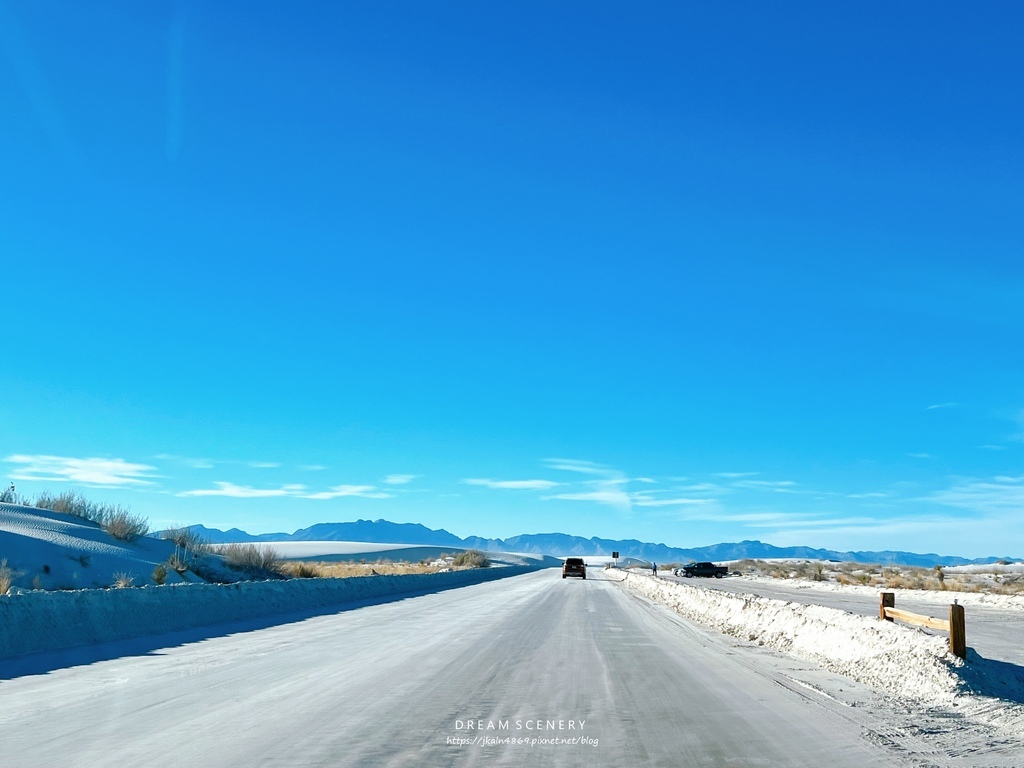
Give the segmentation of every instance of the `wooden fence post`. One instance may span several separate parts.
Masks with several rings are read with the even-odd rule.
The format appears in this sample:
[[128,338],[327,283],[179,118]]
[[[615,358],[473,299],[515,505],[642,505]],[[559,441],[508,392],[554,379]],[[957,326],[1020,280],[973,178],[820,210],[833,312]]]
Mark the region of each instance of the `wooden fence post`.
[[895,594],[892,592],[882,592],[880,595],[880,604],[879,608],[880,612],[880,619],[891,621],[894,619],[886,616],[885,609],[895,607]]
[[964,607],[956,603],[949,605],[949,646],[951,653],[962,659],[966,659],[966,640]]

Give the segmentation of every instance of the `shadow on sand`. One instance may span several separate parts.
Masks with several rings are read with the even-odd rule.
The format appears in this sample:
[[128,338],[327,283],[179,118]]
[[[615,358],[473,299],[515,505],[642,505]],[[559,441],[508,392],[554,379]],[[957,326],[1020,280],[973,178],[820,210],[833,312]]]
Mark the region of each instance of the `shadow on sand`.
[[972,649],[968,648],[966,663],[955,672],[963,682],[963,692],[995,698],[1019,704],[1024,704],[1024,667],[1012,663],[985,658]]
[[429,590],[403,593],[316,607],[300,611],[235,621],[228,623],[175,631],[157,635],[151,635],[87,646],[76,647],[0,659],[0,681],[45,674],[58,670],[126,657],[158,655],[159,651],[209,639],[299,622],[315,617],[333,615],[369,606],[392,603],[445,591],[462,585],[454,585],[441,590]]

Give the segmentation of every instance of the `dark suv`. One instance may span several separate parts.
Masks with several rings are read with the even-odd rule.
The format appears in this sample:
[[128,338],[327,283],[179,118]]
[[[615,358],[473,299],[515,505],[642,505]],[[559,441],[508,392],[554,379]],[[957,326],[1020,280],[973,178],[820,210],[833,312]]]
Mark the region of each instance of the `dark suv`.
[[565,560],[562,570],[562,578],[564,579],[568,576],[578,576],[585,580],[586,578],[586,567],[583,558],[570,557]]

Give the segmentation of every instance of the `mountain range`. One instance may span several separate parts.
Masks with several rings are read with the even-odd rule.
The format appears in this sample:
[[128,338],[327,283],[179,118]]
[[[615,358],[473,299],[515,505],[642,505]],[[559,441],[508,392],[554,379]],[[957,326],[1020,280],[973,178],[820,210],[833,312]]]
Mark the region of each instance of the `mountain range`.
[[838,551],[800,546],[780,547],[758,541],[745,541],[692,548],[679,548],[632,539],[622,540],[587,538],[560,533],[526,534],[503,539],[473,536],[461,538],[443,529],[431,529],[418,523],[395,523],[384,520],[358,520],[353,522],[321,523],[288,534],[283,532],[254,535],[236,528],[227,531],[196,525],[188,526],[212,543],[300,541],[346,541],[432,545],[493,551],[545,554],[556,556],[610,556],[617,551],[621,557],[664,563],[696,561],[719,561],[749,558],[800,558],[858,562],[871,564],[921,566],[927,567],[993,563],[1002,560],[1020,559],[991,557],[974,559],[899,551]]

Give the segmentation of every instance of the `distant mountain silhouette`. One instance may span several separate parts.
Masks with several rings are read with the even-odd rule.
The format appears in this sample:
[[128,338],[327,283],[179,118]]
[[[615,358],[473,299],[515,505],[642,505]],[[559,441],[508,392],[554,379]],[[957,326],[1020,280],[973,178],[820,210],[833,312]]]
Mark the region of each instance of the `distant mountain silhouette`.
[[473,536],[463,539],[443,529],[435,530],[416,523],[395,523],[384,520],[358,520],[354,522],[320,523],[294,532],[252,535],[236,528],[224,531],[199,525],[188,526],[212,543],[287,541],[346,541],[435,545],[495,551],[546,554],[556,556],[609,556],[617,550],[622,558],[633,558],[666,564],[674,562],[735,560],[746,558],[801,558],[858,562],[885,565],[942,566],[993,563],[1001,559],[1020,559],[991,557],[975,559],[898,551],[839,551],[797,546],[779,547],[758,541],[719,544],[696,548],[680,548],[634,540],[615,540],[574,536],[561,533],[528,534],[502,539]]

